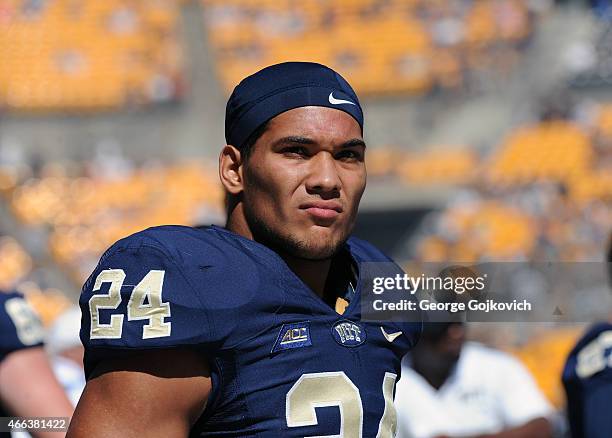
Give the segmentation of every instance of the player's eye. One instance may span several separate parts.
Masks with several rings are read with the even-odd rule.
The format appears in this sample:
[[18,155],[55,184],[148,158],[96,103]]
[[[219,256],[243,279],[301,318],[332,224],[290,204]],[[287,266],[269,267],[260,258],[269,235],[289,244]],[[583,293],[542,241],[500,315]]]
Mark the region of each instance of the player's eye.
[[299,146],[290,146],[282,149],[281,151],[284,155],[292,157],[306,157],[309,155],[308,151],[305,147]]
[[337,159],[339,159],[351,161],[361,161],[363,158],[363,154],[360,152],[356,150],[352,149],[345,149],[335,155]]

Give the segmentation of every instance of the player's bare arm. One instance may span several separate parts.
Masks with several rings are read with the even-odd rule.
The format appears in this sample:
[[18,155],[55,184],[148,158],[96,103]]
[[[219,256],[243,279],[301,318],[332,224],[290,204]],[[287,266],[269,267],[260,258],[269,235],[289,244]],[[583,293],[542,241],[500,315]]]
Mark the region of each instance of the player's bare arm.
[[[20,350],[9,354],[0,364],[0,393],[2,404],[14,415],[20,417],[71,417],[73,409],[68,399],[53,373],[46,354],[42,347],[35,347]],[[58,432],[32,431],[30,432],[35,438],[56,437],[60,436]]]
[[93,372],[93,376],[88,382],[77,407],[67,436],[71,438],[122,437],[186,437],[190,429],[204,410],[211,388],[210,372],[205,361],[191,350],[161,350],[144,352],[129,358],[111,360],[100,364]]
[[508,429],[496,434],[489,434],[479,436],[475,438],[548,438],[552,437],[552,428],[550,422],[546,418],[540,417],[541,418],[536,418],[520,426]]
[[[62,387],[56,379],[43,346],[43,327],[38,317],[20,293],[0,291],[0,416],[14,416],[22,419],[34,417],[60,417],[69,418],[72,414],[73,408]],[[30,430],[31,435],[36,438],[55,437],[63,436],[63,432],[50,432],[42,430]]]

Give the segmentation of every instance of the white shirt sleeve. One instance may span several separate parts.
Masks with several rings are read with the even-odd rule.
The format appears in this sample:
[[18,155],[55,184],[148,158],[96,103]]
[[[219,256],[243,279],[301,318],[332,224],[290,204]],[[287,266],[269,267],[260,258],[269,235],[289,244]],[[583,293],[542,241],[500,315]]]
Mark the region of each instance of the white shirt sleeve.
[[504,356],[499,362],[500,368],[499,390],[500,412],[507,427],[516,427],[526,423],[539,417],[551,418],[553,412],[553,408],[540,390],[531,374],[523,364],[517,359],[505,353],[499,353]]

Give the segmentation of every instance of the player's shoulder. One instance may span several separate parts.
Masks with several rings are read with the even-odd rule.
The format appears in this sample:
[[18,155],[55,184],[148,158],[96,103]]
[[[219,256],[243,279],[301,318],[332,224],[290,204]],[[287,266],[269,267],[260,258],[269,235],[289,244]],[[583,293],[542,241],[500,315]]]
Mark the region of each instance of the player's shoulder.
[[[176,225],[166,225],[149,228],[135,233],[116,242],[103,254],[98,264],[83,286],[81,297],[81,305],[99,292],[105,283],[114,284],[119,287],[121,296],[129,300],[132,293],[130,288],[134,287],[140,298],[140,290],[150,290],[149,282],[159,283],[157,289],[163,289],[163,296],[170,302],[183,307],[208,309],[223,305],[229,298],[217,291],[231,288],[235,293],[231,296],[244,301],[253,297],[249,287],[252,279],[261,276],[256,265],[257,258],[240,246],[239,236],[218,227],[202,227],[198,228]],[[111,287],[110,294],[114,293]]]
[[11,318],[11,303],[16,301],[16,300],[20,302],[23,301],[23,296],[16,292],[8,292],[0,291],[0,333],[5,333],[13,327],[14,325]]
[[211,227],[205,227],[197,228],[180,225],[163,225],[148,228],[130,235],[115,242],[103,255],[103,259],[119,251],[125,251],[154,250],[179,260],[183,257],[189,260],[189,250],[198,250],[207,249],[211,252],[219,249],[223,244]]
[[19,292],[4,292],[0,291],[0,334],[0,360],[13,351],[33,346],[42,345],[44,334],[42,325],[37,315]]
[[347,246],[352,255],[360,262],[393,262],[391,258],[385,254],[378,248],[369,242],[351,235],[347,242]]
[[[202,269],[214,267],[225,271],[242,262],[243,268],[249,265],[241,259],[248,258],[248,253],[240,249],[236,243],[236,235],[230,232],[222,233],[220,227],[193,227],[178,225],[164,225],[148,228],[140,231],[119,240],[107,249],[101,257],[97,266],[92,274],[97,274],[103,270],[119,268],[126,271],[134,271],[138,272],[143,268],[178,271],[188,278],[192,276],[198,277]],[[88,286],[93,280],[93,276],[84,284]]]
[[610,399],[610,384],[612,380],[612,324],[608,322],[599,322],[590,326],[580,338],[569,354],[562,375],[562,381],[567,395],[569,420],[572,432],[576,436],[610,436],[610,418],[608,414]]
[[218,351],[245,340],[245,332],[259,332],[262,324],[270,324],[268,319],[246,317],[259,313],[269,300],[279,299],[277,295],[268,294],[262,300],[259,288],[271,281],[261,267],[262,260],[244,247],[257,247],[234,233],[216,227],[194,228],[179,226],[161,226],[144,230],[120,240],[108,249],[84,285],[79,301],[83,315],[81,337],[86,349],[86,368],[89,373],[99,359],[110,357],[109,349],[117,351],[135,349],[184,347],[196,345],[210,351]]
[[464,344],[461,354],[462,359],[467,365],[469,369],[479,369],[478,373],[488,370],[492,370],[497,376],[500,369],[517,368],[524,368],[519,359],[507,352],[499,349],[492,348],[478,342],[469,341]]
[[6,327],[15,327],[15,319],[19,319],[20,316],[25,315],[26,312],[35,314],[21,293],[14,291],[5,292],[0,290],[0,326],[4,330],[0,330],[0,332],[5,333]]
[[612,353],[612,324],[609,322],[598,322],[589,327],[569,353],[563,373],[563,379],[566,383],[575,380],[585,380],[594,377],[603,373],[610,375],[612,368],[607,364],[612,362],[608,359]]
[[15,291],[0,291],[0,309],[4,309],[5,304],[6,302],[15,298],[24,299],[23,295]]
[[612,323],[608,322],[597,322],[590,326],[580,338],[571,352],[570,355],[574,355],[577,354],[586,347],[593,341],[601,337],[602,336],[611,338],[610,339],[612,342]]

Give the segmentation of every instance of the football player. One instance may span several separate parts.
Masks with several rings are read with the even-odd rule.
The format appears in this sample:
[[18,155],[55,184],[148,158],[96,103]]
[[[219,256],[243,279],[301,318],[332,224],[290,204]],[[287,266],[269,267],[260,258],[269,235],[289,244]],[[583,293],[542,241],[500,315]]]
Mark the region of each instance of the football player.
[[85,370],[88,381],[69,430],[69,437],[123,436],[172,437],[186,436],[263,437],[341,436],[346,438],[394,436],[396,424],[393,395],[402,356],[416,343],[421,323],[365,323],[361,319],[360,298],[364,283],[360,263],[391,260],[367,242],[350,237],[366,182],[362,108],[353,89],[337,72],[317,63],[292,62],[270,66],[244,79],[234,90],[226,107],[226,145],[220,153],[219,176],[227,194],[227,227],[191,228],[171,225],[152,228],[118,241],[104,255],[83,288],[80,302],[83,312],[81,335],[85,348]]
[[[0,291],[0,417],[16,416],[21,417],[71,417],[73,409],[62,388],[55,378],[43,347],[43,329],[36,315],[20,294],[14,292],[8,293]],[[34,437],[59,437],[60,433],[41,430],[29,431]],[[11,436],[7,433],[0,431],[0,436]]]
[[[594,324],[580,340],[570,353],[564,369],[562,378],[567,397],[567,410],[571,433],[573,438],[607,438],[612,437],[612,418],[610,414],[612,399],[612,319],[607,322],[601,322]],[[612,281],[612,234],[607,255],[607,267],[610,281]]]

